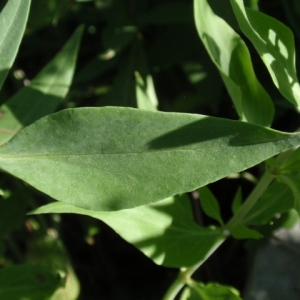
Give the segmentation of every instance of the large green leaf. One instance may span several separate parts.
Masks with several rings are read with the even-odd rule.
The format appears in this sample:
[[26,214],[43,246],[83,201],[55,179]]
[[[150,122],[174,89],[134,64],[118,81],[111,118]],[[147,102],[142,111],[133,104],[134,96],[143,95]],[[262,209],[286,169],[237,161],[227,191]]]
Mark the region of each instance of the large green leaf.
[[277,20],[262,13],[257,11],[245,8],[243,0],[231,0],[232,6],[240,27],[243,32],[250,40],[262,58],[271,76],[274,83],[284,97],[285,97],[299,109],[300,107],[300,88],[295,67],[295,50],[293,33],[289,28]]
[[64,47],[38,75],[31,81],[30,85],[23,88],[8,100],[0,109],[2,115],[0,119],[0,145],[8,141],[8,140],[24,127],[32,123],[42,117],[55,111],[61,101],[66,95],[72,82],[72,80],[76,64],[76,59],[83,28],[84,27],[79,27],[68,41]]
[[1,88],[6,77],[8,72],[12,65],[16,56],[25,28],[28,17],[31,0],[9,0],[0,15],[0,88]]
[[0,270],[0,298],[7,300],[15,300],[19,299],[26,300],[47,300],[62,283],[59,274],[53,272],[47,268],[42,266],[34,265],[19,265],[17,266],[9,267]]
[[243,122],[198,115],[144,111],[130,108],[107,107],[109,108],[87,108],[69,109],[44,117],[26,128],[0,149],[0,168],[32,185],[55,199],[83,208],[98,210],[116,210],[133,207],[154,202],[182,192],[190,191],[234,173],[247,169],[277,154],[300,144],[300,135],[281,132]]
[[176,267],[191,266],[202,260],[213,246],[224,238],[220,229],[212,227],[208,228],[201,227],[194,222],[192,211],[189,201],[186,196],[175,197],[163,200],[155,204],[113,212],[100,212],[82,209],[60,202],[53,203],[34,210],[34,214],[47,213],[74,213],[86,215],[102,220],[110,226],[121,236],[127,241],[132,244],[158,264],[170,267]]
[[219,70],[241,120],[260,125],[269,126],[273,120],[274,110],[273,104],[269,96],[257,79],[254,72],[249,52],[247,46],[237,33],[222,19],[216,15],[214,13],[208,4],[206,0],[194,0],[194,10],[196,26],[200,37],[212,60]]

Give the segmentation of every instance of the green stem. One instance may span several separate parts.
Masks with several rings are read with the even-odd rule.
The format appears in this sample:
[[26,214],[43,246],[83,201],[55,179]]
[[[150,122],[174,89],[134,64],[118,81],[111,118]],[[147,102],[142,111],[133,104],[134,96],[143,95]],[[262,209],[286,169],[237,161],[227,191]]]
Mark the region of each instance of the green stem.
[[[254,189],[237,212],[231,219],[228,223],[226,227],[235,227],[242,224],[245,218],[249,212],[257,202],[266,190],[275,177],[271,172],[267,171],[262,177]],[[194,266],[187,268],[182,268],[179,273],[177,277],[173,283],[169,288],[164,296],[163,300],[174,300],[180,291],[185,285],[189,283],[192,275],[215,251],[225,240],[225,237],[221,239],[215,244],[201,261]],[[276,159],[279,165],[283,164],[290,156],[293,153],[294,149],[285,152],[280,154]]]
[[257,202],[259,199],[263,194],[275,177],[271,174],[268,172],[266,172],[261,179],[244,203],[237,212],[231,219],[228,223],[226,227],[235,227],[243,223],[243,221],[245,217]]
[[219,240],[210,250],[202,260],[195,265],[191,267],[187,268],[182,268],[179,273],[177,277],[170,287],[169,288],[163,298],[163,300],[174,300],[177,295],[184,286],[189,282],[191,277],[196,270],[208,259],[225,240],[226,238],[224,237]]

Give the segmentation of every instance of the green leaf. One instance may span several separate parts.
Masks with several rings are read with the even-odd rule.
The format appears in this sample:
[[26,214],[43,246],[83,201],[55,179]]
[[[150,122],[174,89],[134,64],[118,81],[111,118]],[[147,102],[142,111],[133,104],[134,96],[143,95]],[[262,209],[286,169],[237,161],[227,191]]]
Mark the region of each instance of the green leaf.
[[147,62],[144,51],[142,47],[141,42],[138,42],[136,46],[136,56],[137,64],[135,72],[135,85],[136,91],[137,107],[141,109],[152,111],[157,111],[158,102],[152,77],[148,69]]
[[222,285],[215,283],[209,283],[205,285],[205,284],[198,282],[193,281],[188,285],[190,286],[186,287],[182,295],[181,296],[180,300],[241,300],[243,299],[239,297],[239,293],[235,288],[228,286]]
[[274,181],[267,189],[262,196],[246,216],[243,220],[243,225],[262,225],[266,224],[277,214],[285,213],[294,207],[294,197],[288,186],[284,184],[277,181]]
[[27,20],[28,19],[29,9],[31,1],[29,0],[9,0],[0,15],[0,90],[9,70],[11,67],[14,61],[19,48],[20,43],[24,33]]
[[47,268],[42,266],[36,265],[17,265],[19,266],[8,267],[0,270],[0,299],[11,300],[21,299],[24,300],[45,300],[49,298],[62,283],[59,274],[53,272]]
[[286,161],[281,165],[280,169],[280,173],[285,174],[300,173],[300,148],[297,148]]
[[24,87],[8,100],[0,109],[2,115],[0,119],[0,144],[5,143],[24,127],[32,123],[42,117],[55,111],[68,92],[71,85],[76,63],[76,59],[83,28],[82,26],[77,29],[61,51],[52,60],[31,82],[29,86]]
[[214,227],[204,228],[195,223],[193,219],[192,209],[189,200],[186,196],[178,196],[173,199],[171,198],[163,200],[155,204],[113,212],[100,212],[83,209],[59,202],[53,203],[39,208],[34,211],[33,214],[50,213],[74,213],[86,215],[102,220],[115,230],[120,236],[133,245],[158,264],[170,267],[176,267],[191,266],[202,260],[215,244],[224,238],[220,230]]
[[57,288],[54,293],[50,298],[47,298],[47,300],[73,300],[78,299],[80,291],[80,285],[73,269],[70,263],[70,259],[66,250],[62,243],[60,238],[58,238],[59,233],[54,228],[50,228],[44,235],[40,234],[35,234],[34,236],[27,240],[26,247],[26,262],[29,263],[41,265],[46,266],[61,276],[61,280],[66,282]]
[[241,187],[239,187],[235,195],[232,205],[232,212],[235,214],[242,205],[243,199],[242,195],[242,191]]
[[210,217],[216,220],[222,225],[224,225],[221,215],[220,208],[218,201],[208,187],[203,187],[199,189],[200,200],[203,211]]
[[0,168],[5,171],[21,179],[55,199],[83,208],[98,210],[116,210],[144,205],[184,192],[193,190],[231,174],[247,169],[279,153],[294,147],[300,143],[300,134],[289,134],[242,122],[205,116],[175,113],[152,112],[129,108],[85,108],[69,109],[44,117],[26,128],[0,149]]
[[295,67],[295,50],[293,33],[289,28],[277,20],[260,12],[245,8],[242,0],[231,0],[232,6],[240,27],[243,32],[251,41],[261,57],[267,68],[271,76],[274,83],[282,95],[295,105],[299,109],[300,107],[300,88]]
[[214,14],[206,0],[194,0],[194,10],[196,26],[200,37],[212,60],[220,71],[222,78],[233,101],[238,114],[241,120],[264,126],[270,126],[274,115],[274,108],[271,99],[267,93],[256,78],[247,46],[237,33],[221,18]]
[[294,207],[293,207],[300,215],[300,185],[299,187],[300,180],[300,174],[297,175],[299,176],[293,175],[282,175],[278,176],[278,180],[279,180],[289,186],[293,194],[294,198]]
[[237,226],[239,227],[231,228],[230,227],[230,232],[234,238],[239,239],[258,239],[263,237],[259,232],[248,228],[249,227],[243,226]]

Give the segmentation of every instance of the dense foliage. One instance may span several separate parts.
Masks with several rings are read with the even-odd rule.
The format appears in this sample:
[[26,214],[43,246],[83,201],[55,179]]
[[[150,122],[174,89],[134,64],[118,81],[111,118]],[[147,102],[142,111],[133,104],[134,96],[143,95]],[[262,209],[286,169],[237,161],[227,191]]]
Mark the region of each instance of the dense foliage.
[[247,276],[247,259],[262,242],[268,239],[277,228],[290,226],[297,222],[300,209],[299,160],[300,135],[296,132],[299,126],[300,89],[295,61],[300,36],[299,27],[300,8],[298,1],[218,0],[171,1],[149,0],[2,0],[0,4],[0,145],[0,299],[37,299],[65,300],[80,299],[241,299]]

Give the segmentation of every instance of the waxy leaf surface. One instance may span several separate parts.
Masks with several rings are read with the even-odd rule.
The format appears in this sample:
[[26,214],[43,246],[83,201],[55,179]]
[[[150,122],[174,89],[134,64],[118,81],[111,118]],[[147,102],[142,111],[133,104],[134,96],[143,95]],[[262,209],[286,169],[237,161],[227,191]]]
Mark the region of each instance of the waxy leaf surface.
[[197,115],[174,113],[153,112],[127,108],[109,107],[107,108],[87,108],[69,109],[44,117],[26,128],[0,149],[0,168],[5,171],[21,179],[57,200],[87,209],[111,211],[134,207],[155,202],[183,192],[190,191],[234,173],[247,169],[279,153],[299,145],[300,135],[284,133],[239,121]]

